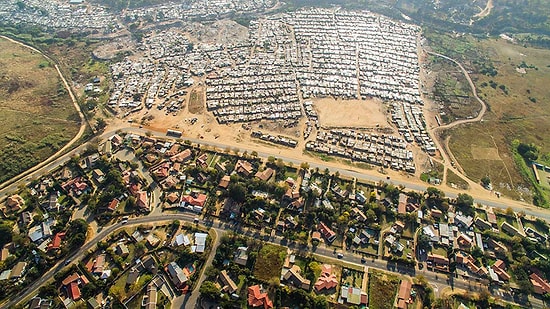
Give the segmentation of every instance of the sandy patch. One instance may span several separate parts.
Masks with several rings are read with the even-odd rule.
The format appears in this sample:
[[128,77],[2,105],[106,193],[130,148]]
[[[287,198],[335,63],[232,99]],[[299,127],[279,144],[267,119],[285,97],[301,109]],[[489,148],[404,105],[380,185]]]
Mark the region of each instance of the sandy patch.
[[390,127],[383,111],[384,107],[381,101],[377,99],[363,100],[347,100],[327,98],[314,100],[314,105],[319,114],[320,125],[324,127],[348,127],[369,128],[378,126],[383,127]]
[[493,148],[479,147],[472,146],[471,149],[472,157],[476,160],[501,160],[501,159],[498,153],[498,149],[497,148]]
[[205,91],[204,87],[198,87],[194,89],[193,89],[189,95],[189,112],[193,113],[194,114],[198,114],[203,112],[205,108]]

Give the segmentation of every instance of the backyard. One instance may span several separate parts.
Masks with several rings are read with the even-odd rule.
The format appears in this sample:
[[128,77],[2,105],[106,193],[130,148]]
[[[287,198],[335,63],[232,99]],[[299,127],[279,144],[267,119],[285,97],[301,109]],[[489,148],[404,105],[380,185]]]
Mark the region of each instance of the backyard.
[[396,293],[400,280],[397,276],[387,273],[379,271],[371,270],[369,273],[369,308],[376,309],[388,309],[393,308],[394,300]]
[[256,278],[265,282],[270,282],[279,279],[281,272],[282,266],[287,253],[286,248],[274,245],[268,244],[263,245],[258,254],[254,269],[254,275]]

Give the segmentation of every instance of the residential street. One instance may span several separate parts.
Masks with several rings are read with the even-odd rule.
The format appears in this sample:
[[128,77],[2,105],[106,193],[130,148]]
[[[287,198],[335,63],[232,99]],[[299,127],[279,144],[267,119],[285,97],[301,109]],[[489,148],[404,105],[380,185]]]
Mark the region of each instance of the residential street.
[[[180,220],[192,223],[196,215],[192,213],[183,213],[173,214],[165,213],[161,215],[153,215],[131,219],[125,225],[118,223],[104,228],[92,239],[83,246],[79,252],[60,262],[19,295],[2,306],[11,307],[35,295],[39,287],[51,279],[55,273],[64,268],[67,260],[73,263],[80,261],[97,243],[112,233],[124,227],[133,226],[148,223],[159,223]],[[421,271],[405,267],[397,266],[384,260],[376,259],[367,259],[366,266],[382,270],[396,272],[413,277],[418,274],[422,274],[434,288],[436,292],[448,285],[454,288],[477,291],[487,288],[487,284],[483,282],[472,281],[459,278],[449,279],[447,275],[429,271],[425,269]],[[289,243],[281,237],[276,236],[266,239],[258,233],[254,233],[249,230],[237,229],[232,225],[216,220],[205,222],[206,228],[213,229],[218,236],[206,263],[206,267],[210,264],[215,254],[215,250],[219,244],[220,237],[225,233],[233,231],[244,235],[278,245],[287,246],[292,249],[305,251],[310,249],[300,247],[295,243]],[[336,263],[342,262],[361,266],[361,255],[347,252],[341,260],[337,258],[337,252],[332,248],[321,245],[312,251],[315,256],[332,259]],[[195,308],[199,296],[198,289],[204,280],[204,268],[197,285],[191,294],[183,297],[176,298],[172,308]]]

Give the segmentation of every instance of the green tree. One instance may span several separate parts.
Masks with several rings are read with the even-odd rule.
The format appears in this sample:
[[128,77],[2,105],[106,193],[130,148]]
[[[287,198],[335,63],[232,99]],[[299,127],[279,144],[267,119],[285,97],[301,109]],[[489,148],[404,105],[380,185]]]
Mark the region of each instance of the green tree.
[[203,297],[204,297],[215,300],[219,298],[220,294],[219,290],[213,282],[209,281],[204,281],[202,285],[200,287],[199,291]]
[[465,193],[459,193],[457,199],[456,198],[456,203],[458,207],[464,209],[462,210],[467,210],[471,208],[473,205],[473,201],[474,203],[473,197]]
[[485,176],[481,178],[481,182],[484,187],[488,187],[491,183],[491,181],[488,175],[485,175]]
[[237,183],[231,183],[229,186],[228,191],[229,197],[230,197],[235,201],[239,203],[241,203],[245,201],[246,197],[246,189],[243,184]]
[[1,223],[0,226],[0,246],[2,247],[6,244],[12,241],[13,233],[13,229],[9,224],[5,223]]

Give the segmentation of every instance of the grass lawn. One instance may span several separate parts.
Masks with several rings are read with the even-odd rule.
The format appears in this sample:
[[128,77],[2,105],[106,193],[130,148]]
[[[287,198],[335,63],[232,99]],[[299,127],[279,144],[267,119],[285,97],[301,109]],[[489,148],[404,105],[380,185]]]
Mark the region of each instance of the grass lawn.
[[279,279],[281,272],[283,263],[287,253],[287,249],[284,247],[269,244],[265,244],[260,250],[258,254],[254,269],[254,276],[258,279],[263,281],[268,282],[274,279]]
[[397,289],[401,280],[396,276],[388,273],[372,270],[369,274],[369,289],[368,294],[369,308],[376,309],[387,309],[393,308],[393,304]]
[[405,228],[404,228],[402,236],[405,238],[413,240],[412,239],[416,230],[412,223],[406,223]]
[[431,251],[432,254],[435,254],[440,255],[446,257],[447,255],[447,250],[441,247],[433,247],[433,249]]
[[344,286],[349,286],[354,287],[361,288],[364,272],[355,270],[348,268],[343,268],[342,272],[341,285]]
[[518,228],[517,220],[515,218],[502,215],[497,215],[497,223],[499,228],[503,222],[507,222],[516,228]]
[[451,170],[447,170],[447,176],[446,180],[447,184],[448,185],[452,187],[456,186],[456,188],[466,190],[470,187],[469,186],[467,182],[457,175]]
[[378,246],[370,243],[366,245],[358,248],[358,251],[367,253],[373,255],[377,255],[378,251]]
[[209,153],[208,154],[207,162],[208,167],[214,167],[216,163],[220,158],[217,154]]
[[541,233],[547,233],[549,232],[549,228],[548,225],[545,225],[535,221],[528,220],[524,218],[522,218],[522,224],[524,225],[524,229],[525,228],[529,227]]
[[478,217],[484,220],[487,220],[487,213],[483,210],[476,209],[475,212],[476,217]]

